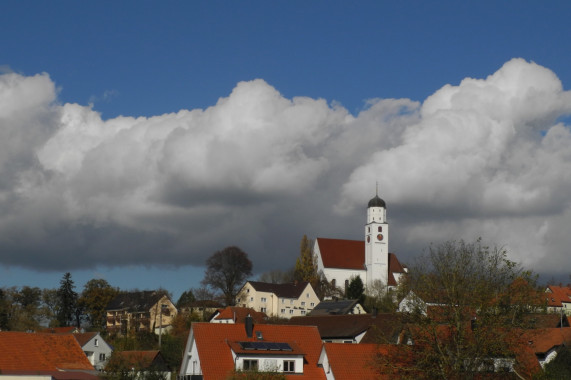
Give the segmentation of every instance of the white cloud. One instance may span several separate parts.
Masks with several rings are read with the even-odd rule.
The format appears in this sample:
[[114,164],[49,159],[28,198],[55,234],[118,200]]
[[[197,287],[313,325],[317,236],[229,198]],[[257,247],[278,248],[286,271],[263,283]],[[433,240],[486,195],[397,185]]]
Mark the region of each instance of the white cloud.
[[104,121],[91,107],[74,104],[57,105],[57,88],[46,74],[28,77],[10,73],[0,76],[0,185],[0,260],[5,263],[38,268],[82,267],[136,263],[202,264],[209,254],[229,244],[241,245],[252,256],[257,270],[293,264],[302,234],[347,238],[360,238],[365,206],[379,180],[380,195],[387,201],[392,230],[391,249],[408,257],[427,245],[440,239],[481,237],[510,248],[519,260],[537,270],[558,270],[566,260],[561,251],[570,243],[564,227],[571,220],[567,192],[571,182],[570,128],[556,120],[571,112],[571,97],[551,70],[516,58],[485,79],[466,79],[456,86],[446,85],[421,104],[407,99],[375,99],[357,116],[350,115],[342,106],[304,97],[288,99],[262,80],[238,83],[232,93],[205,110],[188,110],[147,118],[120,117]]

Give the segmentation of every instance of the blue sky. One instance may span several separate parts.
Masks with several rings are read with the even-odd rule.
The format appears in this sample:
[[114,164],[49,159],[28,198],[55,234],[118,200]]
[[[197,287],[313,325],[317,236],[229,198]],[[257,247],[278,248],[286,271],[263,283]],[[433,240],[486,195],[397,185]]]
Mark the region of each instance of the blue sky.
[[[56,287],[65,270],[71,272],[79,290],[88,279],[101,276],[122,289],[165,287],[177,298],[184,289],[197,286],[204,272],[200,265],[214,251],[235,243],[251,255],[256,273],[293,265],[302,235],[361,239],[365,203],[373,196],[376,181],[388,206],[392,250],[406,263],[431,242],[444,239],[484,237],[511,250],[515,259],[543,274],[565,279],[571,271],[565,226],[569,220],[568,187],[567,169],[568,125],[557,126],[557,121],[569,120],[570,48],[569,2],[495,1],[367,1],[209,2],[6,1],[0,16],[0,31],[4,37],[0,60],[0,72],[6,84],[0,90],[6,114],[0,118],[5,153],[0,159],[2,217],[0,223],[0,286]],[[534,100],[522,96],[539,88],[542,95]]]

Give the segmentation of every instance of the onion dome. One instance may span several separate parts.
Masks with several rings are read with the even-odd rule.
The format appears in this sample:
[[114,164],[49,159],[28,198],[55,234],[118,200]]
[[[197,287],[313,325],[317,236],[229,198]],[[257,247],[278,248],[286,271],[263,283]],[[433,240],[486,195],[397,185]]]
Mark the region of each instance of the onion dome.
[[381,207],[386,208],[386,206],[385,201],[378,197],[378,195],[375,196],[375,197],[371,199],[368,203],[368,208],[375,207]]

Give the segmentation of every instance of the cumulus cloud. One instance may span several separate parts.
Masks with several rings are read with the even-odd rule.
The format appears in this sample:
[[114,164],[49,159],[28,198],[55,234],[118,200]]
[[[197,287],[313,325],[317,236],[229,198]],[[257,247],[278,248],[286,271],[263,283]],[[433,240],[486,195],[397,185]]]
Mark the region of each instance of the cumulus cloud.
[[571,218],[567,196],[571,178],[570,130],[560,119],[571,112],[571,97],[551,70],[516,58],[485,79],[466,79],[457,85],[446,85],[422,103],[404,99],[373,99],[359,115],[351,115],[342,106],[319,99],[300,97],[287,99],[262,79],[238,83],[232,92],[207,109],[186,110],[148,118],[121,117],[105,120],[90,106],[57,103],[57,89],[47,73],[29,77],[11,73],[0,75],[0,262],[38,269],[69,269],[108,265],[201,265],[212,252],[234,243],[249,252],[257,271],[293,265],[302,235],[361,239],[365,208],[378,180],[380,195],[386,200],[391,231],[391,250],[408,259],[429,243],[445,239],[483,237],[511,249],[513,258],[538,271],[558,271],[570,241],[565,228]]

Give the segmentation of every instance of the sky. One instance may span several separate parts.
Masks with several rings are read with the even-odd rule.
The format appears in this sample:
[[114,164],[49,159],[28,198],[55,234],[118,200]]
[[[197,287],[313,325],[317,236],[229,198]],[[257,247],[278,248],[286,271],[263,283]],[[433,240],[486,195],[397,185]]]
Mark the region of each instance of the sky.
[[176,300],[184,290],[200,287],[206,258],[231,244],[242,247],[254,264],[254,275],[294,266],[302,236],[363,240],[367,201],[378,191],[387,204],[391,251],[407,264],[432,244],[454,239],[477,240],[507,249],[509,258],[549,280],[568,281],[571,270],[571,91],[570,2],[500,1],[357,1],[161,1],[5,1],[0,15],[0,199],[0,287],[25,286],[56,288],[65,272],[70,272],[79,292],[88,280],[99,277],[122,289],[168,289]]

